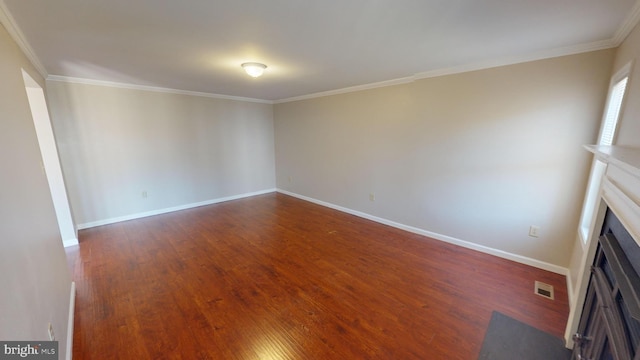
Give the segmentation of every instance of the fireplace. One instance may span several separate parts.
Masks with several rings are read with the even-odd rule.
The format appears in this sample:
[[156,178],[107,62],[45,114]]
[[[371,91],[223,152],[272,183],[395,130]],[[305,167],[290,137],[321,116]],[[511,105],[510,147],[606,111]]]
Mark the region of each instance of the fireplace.
[[611,210],[607,210],[601,235],[599,239],[595,258],[591,271],[591,277],[577,333],[574,336],[574,344],[573,359],[640,359],[640,275],[640,247]]
[[565,338],[569,346],[573,345],[573,359],[633,359],[640,360],[640,149],[616,147],[595,147],[586,147],[595,154],[598,159],[608,165],[602,179],[599,204],[591,226],[590,241],[582,259],[583,266],[575,292]]

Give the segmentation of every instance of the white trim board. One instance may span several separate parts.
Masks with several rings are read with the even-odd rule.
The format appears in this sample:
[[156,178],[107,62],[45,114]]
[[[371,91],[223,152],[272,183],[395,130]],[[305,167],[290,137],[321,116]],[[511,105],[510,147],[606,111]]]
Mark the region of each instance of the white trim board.
[[65,248],[73,246],[80,244],[79,243],[77,238],[71,238],[73,239],[69,239],[63,240],[63,245]]
[[408,76],[410,77],[405,77],[378,82],[360,85],[352,86],[350,87],[332,90],[292,97],[273,101],[274,104],[277,104],[304,100],[335,95],[363,91],[378,88],[410,83],[415,81],[415,76]]
[[636,2],[614,35],[612,40],[615,46],[619,46],[626,38],[640,21],[640,0],[636,0]]
[[71,360],[72,358],[73,347],[74,317],[75,307],[76,285],[72,280],[70,290],[69,311],[67,331],[66,352],[66,360]]
[[567,290],[569,307],[571,304],[573,304],[574,294],[573,284],[571,278],[571,270],[567,268],[566,279],[566,284]]
[[414,74],[410,76],[354,86],[308,94],[275,100],[270,100],[232,96],[227,95],[176,89],[153,86],[73,77],[57,75],[48,75],[45,80],[50,81],[83,84],[128,89],[204,97],[240,101],[270,104],[278,104],[362,91],[384,87],[410,83],[417,80],[457,74],[528,62],[601,50],[617,46],[612,39],[561,48],[551,49],[526,55],[495,59],[479,63],[468,64],[454,67],[438,69]]
[[418,73],[406,77],[373,83],[326,91],[276,100],[272,103],[278,104],[323,97],[328,96],[355,92],[409,83],[422,79],[451,75],[512,65],[523,63],[579,54],[584,53],[612,48],[618,46],[613,40],[609,39],[595,42],[560,48],[550,49],[520,56],[516,56],[493,59],[487,61],[446,68],[442,68]]
[[43,78],[47,78],[48,74],[44,66],[37,56],[35,52],[26,39],[26,38],[13,17],[6,7],[4,1],[0,0],[0,25],[1,23],[31,63]]
[[305,196],[277,188],[277,192],[333,209],[396,228],[438,240],[481,252],[541,269],[562,275],[567,276],[569,270],[563,267],[535,259],[519,255],[477,244],[445,235],[440,234],[385,219],[361,212]]
[[437,69],[430,71],[418,73],[414,75],[415,80],[424,79],[457,74],[469,72],[519,64],[528,62],[545,60],[559,57],[575,55],[583,53],[608,49],[616,46],[610,39],[601,41],[560,48],[546,50],[521,56],[516,56],[494,59],[480,63],[470,64],[447,68]]
[[633,29],[640,21],[640,0],[637,0],[630,12],[614,34],[612,38],[600,41],[572,46],[563,48],[551,49],[534,54],[518,57],[502,59],[497,59],[483,63],[462,65],[463,66],[432,70],[401,78],[315,93],[275,100],[256,99],[217,94],[174,89],[97,80],[76,78],[56,75],[49,75],[46,69],[35,53],[5,5],[3,0],[0,0],[0,21],[37,70],[45,79],[53,81],[61,81],[108,86],[187,95],[272,104],[285,103],[295,101],[365,90],[407,83],[420,79],[460,73],[531,61],[611,48],[619,46]]
[[168,208],[153,210],[145,212],[126,215],[118,217],[101,220],[80,224],[77,225],[77,229],[80,230],[105,225],[131,220],[157,215],[203,206],[249,197],[259,195],[270,193],[277,191],[276,189],[267,189],[259,191],[241,194],[194,203],[186,204]]
[[167,88],[155,86],[134,84],[100,80],[73,77],[56,75],[50,75],[46,77],[47,81],[82,84],[108,87],[126,89],[138,90],[154,92],[174,94],[201,97],[238,101],[259,103],[268,104],[273,104],[273,102],[268,100],[226,95],[177,89]]

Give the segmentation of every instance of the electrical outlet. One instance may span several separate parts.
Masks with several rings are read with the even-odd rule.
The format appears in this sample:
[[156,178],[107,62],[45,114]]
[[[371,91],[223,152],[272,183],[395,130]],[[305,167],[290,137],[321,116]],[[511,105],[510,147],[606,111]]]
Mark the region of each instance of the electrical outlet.
[[148,196],[148,195],[147,191],[142,191],[141,195],[143,199],[144,198],[147,198]]
[[48,325],[48,333],[50,341],[55,341],[55,335],[52,324],[50,322]]
[[288,182],[291,183],[292,182],[292,178],[290,175],[288,178]]
[[374,193],[370,193],[369,196],[369,200],[373,202],[374,200],[375,202],[375,195]]
[[534,237],[539,237],[540,226],[531,225],[529,231],[529,236]]

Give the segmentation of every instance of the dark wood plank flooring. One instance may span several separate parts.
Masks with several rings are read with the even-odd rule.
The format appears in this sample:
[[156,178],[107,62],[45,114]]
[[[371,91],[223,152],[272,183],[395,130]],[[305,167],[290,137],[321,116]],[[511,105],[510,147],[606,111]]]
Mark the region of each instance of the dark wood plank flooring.
[[[67,249],[68,261],[77,287],[73,359],[477,359],[493,309],[557,336],[562,337],[568,313],[566,282],[562,276],[396,229],[283,195],[274,193],[80,231],[80,246]],[[535,279],[554,285],[556,300],[552,301],[533,294]]]

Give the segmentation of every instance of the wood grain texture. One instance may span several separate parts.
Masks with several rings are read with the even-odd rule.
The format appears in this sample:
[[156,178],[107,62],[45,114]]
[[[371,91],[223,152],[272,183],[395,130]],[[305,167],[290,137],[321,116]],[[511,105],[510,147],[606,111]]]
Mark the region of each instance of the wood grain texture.
[[[80,231],[80,246],[66,250],[77,288],[73,359],[477,359],[493,309],[559,337],[563,335],[568,313],[565,277],[559,275],[403,231],[280,194],[274,193]],[[554,285],[556,301],[552,301],[533,294],[534,280]]]

